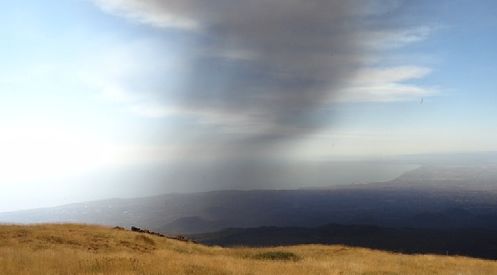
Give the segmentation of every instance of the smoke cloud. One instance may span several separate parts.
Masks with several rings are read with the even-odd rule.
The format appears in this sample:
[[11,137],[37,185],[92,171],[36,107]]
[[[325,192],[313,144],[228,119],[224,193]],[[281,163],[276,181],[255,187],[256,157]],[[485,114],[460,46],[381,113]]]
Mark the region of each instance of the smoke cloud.
[[[205,123],[215,126],[216,131],[205,135],[205,143],[212,143],[204,153],[212,155],[214,159],[229,156],[232,171],[241,170],[246,179],[250,174],[257,175],[263,159],[274,156],[278,149],[297,139],[304,138],[322,125],[322,111],[330,107],[334,98],[357,74],[359,70],[371,57],[371,51],[384,37],[391,38],[392,33],[383,34],[384,26],[377,24],[378,18],[399,7],[399,1],[287,0],[254,0],[248,1],[214,0],[94,0],[105,10],[160,29],[178,31],[191,35],[195,39],[187,58],[191,66],[184,73],[184,81],[177,91],[158,91],[156,97],[167,102],[169,110],[196,116]],[[378,35],[374,43],[367,38],[373,35]],[[195,149],[185,152],[201,154]]]
[[246,126],[255,137],[292,136],[306,131],[309,116],[318,108],[329,102],[329,98],[353,75],[363,57],[360,39],[360,20],[367,14],[366,4],[356,1],[324,0],[300,1],[277,0],[237,1],[216,0],[207,2],[198,0],[166,1],[108,0],[99,2],[104,8],[161,28],[173,28],[198,33],[197,44],[191,52],[193,65],[185,84],[176,95],[176,107],[208,114],[216,113],[222,116],[239,118],[236,122],[238,127]]

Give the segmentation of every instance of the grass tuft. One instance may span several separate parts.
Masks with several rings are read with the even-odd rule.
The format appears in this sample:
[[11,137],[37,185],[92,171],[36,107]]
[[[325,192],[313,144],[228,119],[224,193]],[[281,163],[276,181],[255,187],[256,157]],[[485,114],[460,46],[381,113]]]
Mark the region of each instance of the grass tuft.
[[291,252],[275,251],[269,251],[271,252],[266,252],[255,254],[254,259],[262,260],[281,261],[297,261],[301,258],[295,254]]

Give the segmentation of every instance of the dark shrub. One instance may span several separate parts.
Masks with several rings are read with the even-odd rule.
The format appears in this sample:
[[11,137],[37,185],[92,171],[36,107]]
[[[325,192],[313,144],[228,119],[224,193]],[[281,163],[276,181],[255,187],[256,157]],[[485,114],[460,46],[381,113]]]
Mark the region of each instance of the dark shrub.
[[263,260],[284,261],[296,261],[300,259],[296,254],[290,252],[274,251],[272,252],[266,252],[257,254],[253,257],[256,259]]

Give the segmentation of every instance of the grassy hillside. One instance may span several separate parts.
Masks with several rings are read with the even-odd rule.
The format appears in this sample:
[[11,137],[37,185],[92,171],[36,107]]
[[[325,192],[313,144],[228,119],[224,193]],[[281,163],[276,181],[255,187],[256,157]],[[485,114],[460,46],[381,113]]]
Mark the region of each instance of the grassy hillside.
[[497,259],[497,230],[456,228],[450,229],[408,228],[389,228],[366,225],[349,225],[329,224],[317,227],[268,227],[246,228],[233,228],[220,231],[193,235],[189,235],[190,238],[206,245],[220,245],[226,247],[246,246],[251,247],[265,247],[307,244],[325,244],[329,245],[340,244],[348,246],[368,248],[379,250],[409,254],[420,254],[455,255],[494,260]]
[[458,257],[433,256],[429,255],[410,256],[357,248],[338,246],[311,245],[267,248],[262,249],[209,247],[145,234],[103,227],[79,225],[38,225],[34,226],[0,226],[0,274],[203,274],[367,274],[497,274],[497,262]]

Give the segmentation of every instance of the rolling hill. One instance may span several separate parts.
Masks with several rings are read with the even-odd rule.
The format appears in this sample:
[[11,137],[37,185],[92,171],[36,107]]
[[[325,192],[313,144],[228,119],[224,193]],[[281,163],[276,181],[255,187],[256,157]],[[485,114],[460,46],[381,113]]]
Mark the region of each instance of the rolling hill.
[[315,245],[262,248],[230,248],[212,247],[109,227],[69,224],[30,226],[0,226],[0,274],[180,274],[285,274],[289,275],[296,274],[497,274],[497,262],[460,257],[424,255],[406,255],[390,253],[373,250],[335,245],[331,246]]
[[209,233],[190,235],[189,238],[204,244],[228,247],[246,246],[253,247],[267,247],[283,245],[318,244],[336,244],[412,254],[459,255],[497,260],[497,231],[485,229],[450,229],[394,228],[389,228],[366,225],[345,225],[329,224],[313,228],[299,227],[269,227],[247,228],[235,228]]

